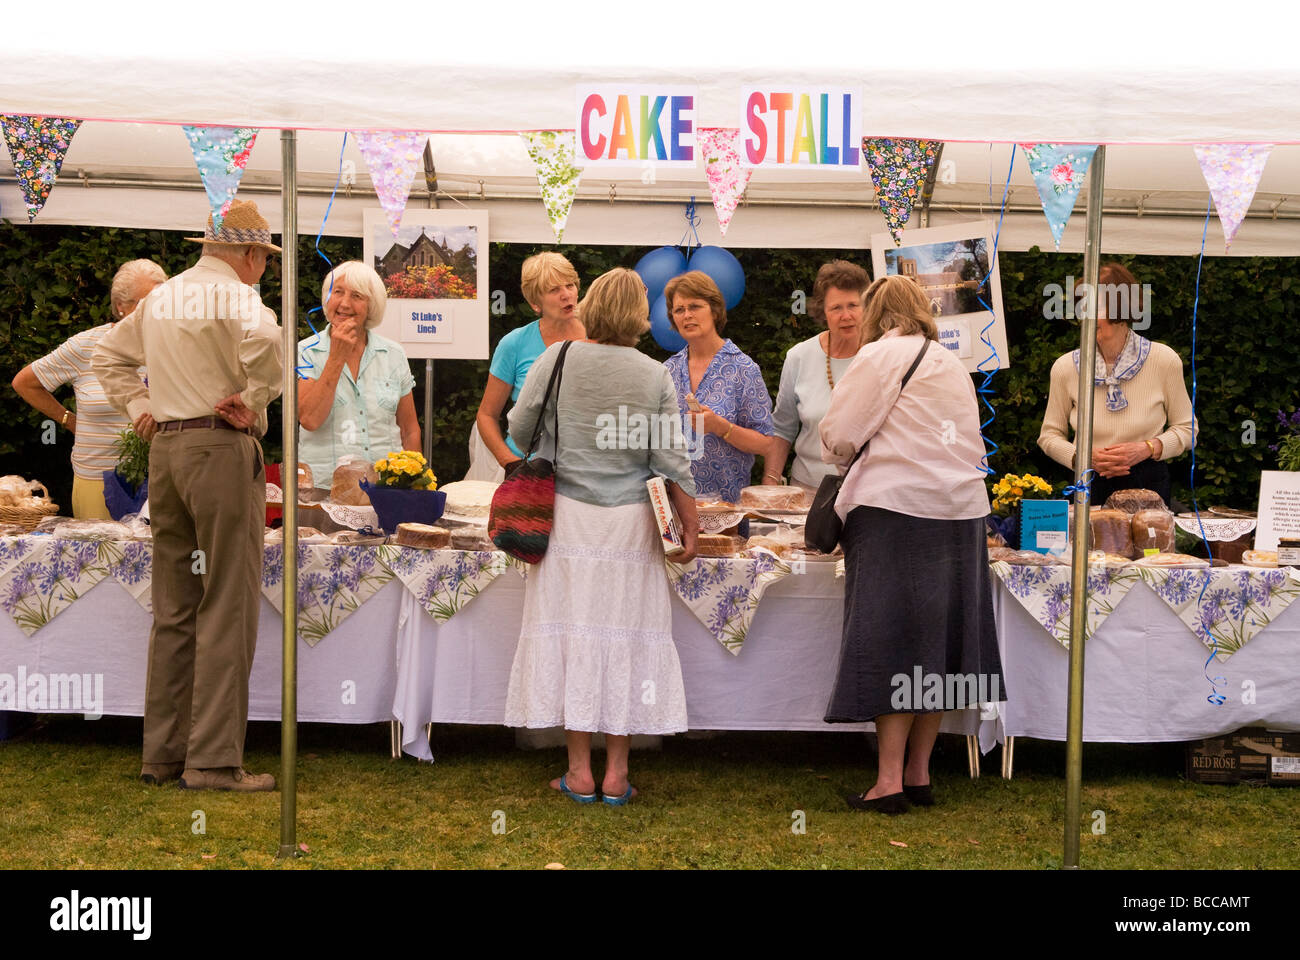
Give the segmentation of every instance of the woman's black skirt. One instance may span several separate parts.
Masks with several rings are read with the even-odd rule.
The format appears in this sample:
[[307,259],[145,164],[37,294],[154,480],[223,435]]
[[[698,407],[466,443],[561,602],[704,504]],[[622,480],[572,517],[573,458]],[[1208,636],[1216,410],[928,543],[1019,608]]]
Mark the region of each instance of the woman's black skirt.
[[885,714],[928,713],[975,707],[980,703],[1005,700],[993,611],[984,519],[950,520],[919,518],[861,505],[849,513],[842,538],[846,558],[845,607],[839,672],[825,718],[827,723],[868,721]]

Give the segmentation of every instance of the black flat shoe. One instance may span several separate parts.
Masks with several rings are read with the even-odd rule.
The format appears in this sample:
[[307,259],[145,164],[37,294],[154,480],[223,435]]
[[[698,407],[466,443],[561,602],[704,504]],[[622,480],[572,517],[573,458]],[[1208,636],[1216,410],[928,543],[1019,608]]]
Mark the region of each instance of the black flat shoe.
[[891,815],[904,814],[910,809],[910,805],[904,793],[900,792],[872,799],[868,799],[863,795],[850,794],[845,797],[849,806],[856,810],[877,812]]
[[934,805],[934,799],[931,785],[926,785],[910,786],[904,785],[903,792],[907,800],[914,805],[928,807]]

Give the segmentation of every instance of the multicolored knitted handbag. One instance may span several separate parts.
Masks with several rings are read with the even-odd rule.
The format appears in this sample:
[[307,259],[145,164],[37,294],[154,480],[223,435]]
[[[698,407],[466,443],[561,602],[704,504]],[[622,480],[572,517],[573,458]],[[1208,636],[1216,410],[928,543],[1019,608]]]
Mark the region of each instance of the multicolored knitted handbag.
[[555,493],[555,462],[532,456],[539,439],[546,408],[554,391],[555,403],[553,410],[554,435],[556,443],[555,461],[558,461],[558,400],[565,356],[573,341],[566,341],[561,348],[548,384],[531,441],[523,462],[505,480],[497,489],[492,500],[487,531],[494,544],[508,554],[529,563],[538,563],[545,556],[553,523]]

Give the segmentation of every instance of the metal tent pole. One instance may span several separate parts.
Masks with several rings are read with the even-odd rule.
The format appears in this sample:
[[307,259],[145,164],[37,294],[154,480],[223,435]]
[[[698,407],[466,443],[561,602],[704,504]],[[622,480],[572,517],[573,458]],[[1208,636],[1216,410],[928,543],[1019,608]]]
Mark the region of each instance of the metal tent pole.
[[1105,145],[1099,145],[1093,157],[1089,171],[1084,270],[1084,280],[1089,295],[1081,316],[1077,419],[1075,435],[1075,504],[1073,528],[1070,635],[1067,714],[1066,796],[1065,800],[1063,869],[1077,869],[1079,865],[1084,671],[1084,638],[1086,618],[1087,560],[1090,531],[1090,491],[1079,489],[1092,462],[1093,418],[1095,390],[1094,375],[1098,294],[1097,287],[1100,254],[1105,154]]
[[281,805],[279,859],[299,855],[296,838],[297,673],[296,648],[298,567],[296,546],[298,538],[297,496],[297,465],[298,461],[297,376],[297,211],[296,130],[282,130],[282,293],[281,316],[284,364],[282,398],[282,448],[281,484],[283,489],[283,554],[282,715],[280,795]]
[[[425,367],[424,398],[423,408],[424,420],[422,433],[423,441],[423,453],[427,461],[432,462],[432,437],[431,426],[433,414],[434,360],[426,357]],[[430,141],[426,139],[423,156],[426,185],[429,195],[427,205],[431,208],[439,208],[437,177]]]

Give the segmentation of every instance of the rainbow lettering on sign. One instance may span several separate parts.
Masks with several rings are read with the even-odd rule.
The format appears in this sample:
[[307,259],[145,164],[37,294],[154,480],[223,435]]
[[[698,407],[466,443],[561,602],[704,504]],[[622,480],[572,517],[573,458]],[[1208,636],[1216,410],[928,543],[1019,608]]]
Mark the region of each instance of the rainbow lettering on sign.
[[696,99],[694,89],[634,87],[579,87],[576,147],[577,166],[606,165],[640,166],[650,163],[671,166],[695,166],[694,106]]
[[745,166],[777,166],[814,167],[825,170],[859,171],[860,162],[859,144],[861,140],[858,117],[859,92],[852,89],[782,89],[778,83],[743,90],[740,128],[742,135],[741,161]]

